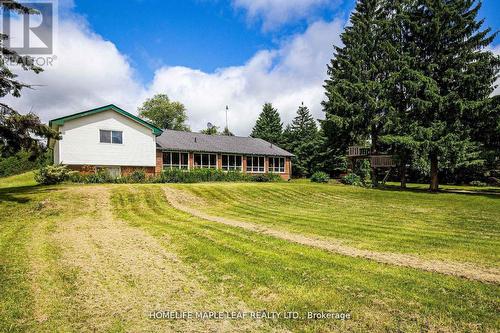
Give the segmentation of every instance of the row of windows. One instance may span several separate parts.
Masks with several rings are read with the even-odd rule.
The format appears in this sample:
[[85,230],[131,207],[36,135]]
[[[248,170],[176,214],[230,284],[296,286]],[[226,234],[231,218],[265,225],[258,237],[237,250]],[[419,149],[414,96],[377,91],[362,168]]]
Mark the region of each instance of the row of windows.
[[[169,168],[188,169],[189,163],[189,157],[188,153],[182,152],[163,152],[163,162],[164,168]],[[201,153],[194,153],[194,168],[210,168],[217,169],[217,154]],[[222,154],[222,170],[229,171],[242,171],[243,162],[242,164],[243,157],[240,155],[228,155]],[[247,164],[246,171],[254,173],[263,173],[265,170],[265,158],[262,156],[248,156],[246,158]],[[282,157],[269,157],[269,172],[281,173],[285,173],[285,159]]]

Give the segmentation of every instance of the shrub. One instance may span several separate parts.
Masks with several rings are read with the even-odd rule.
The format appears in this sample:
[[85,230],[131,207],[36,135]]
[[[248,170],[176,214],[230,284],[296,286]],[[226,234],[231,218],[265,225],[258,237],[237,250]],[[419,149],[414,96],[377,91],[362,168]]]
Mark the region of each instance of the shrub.
[[50,163],[47,163],[50,159],[47,154],[35,157],[29,151],[22,150],[11,156],[3,158],[0,157],[0,177],[4,177],[18,174],[35,169]]
[[341,182],[344,184],[357,186],[361,186],[362,184],[361,177],[354,173],[349,173],[349,174],[343,177],[342,176]]
[[52,185],[60,183],[69,179],[73,172],[69,170],[66,166],[60,165],[51,165],[45,166],[40,168],[39,170],[35,171],[35,181],[40,184],[48,185]]
[[236,171],[230,171],[226,172],[221,170],[209,169],[179,170],[181,169],[168,169],[156,176],[148,178],[143,170],[136,170],[129,175],[119,178],[113,178],[108,173],[103,170],[98,172],[84,175],[77,173],[70,175],[70,180],[79,183],[142,183],[146,182],[151,183],[189,183],[225,181],[230,182],[247,182],[251,181],[260,182],[275,182],[283,180],[278,174],[267,174],[251,175]]
[[134,183],[143,183],[146,179],[146,174],[144,170],[134,170],[128,177],[124,177],[124,178],[128,178],[129,181],[127,182]]
[[267,173],[263,174],[251,175],[251,181],[258,182],[277,182],[282,180],[281,176],[277,174],[271,173]]
[[328,183],[330,179],[329,175],[327,173],[320,171],[316,171],[311,177],[311,182],[322,183]]
[[476,181],[471,181],[470,184],[471,186],[484,187],[488,185],[484,182],[479,181],[475,180]]
[[106,170],[99,170],[99,171],[95,173],[83,174],[78,173],[80,172],[75,172],[70,175],[69,180],[76,183],[97,184],[108,183],[112,183],[116,182],[116,178],[112,177]]

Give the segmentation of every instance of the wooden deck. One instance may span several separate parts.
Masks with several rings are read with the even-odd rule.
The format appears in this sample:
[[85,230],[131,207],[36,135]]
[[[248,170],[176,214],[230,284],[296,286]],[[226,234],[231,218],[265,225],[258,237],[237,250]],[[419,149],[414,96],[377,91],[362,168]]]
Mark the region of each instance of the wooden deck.
[[371,155],[371,148],[364,146],[349,146],[348,149],[348,157],[352,159],[361,158],[365,159],[369,159],[372,167],[379,168],[388,168],[395,167],[397,164],[391,155],[375,154]]

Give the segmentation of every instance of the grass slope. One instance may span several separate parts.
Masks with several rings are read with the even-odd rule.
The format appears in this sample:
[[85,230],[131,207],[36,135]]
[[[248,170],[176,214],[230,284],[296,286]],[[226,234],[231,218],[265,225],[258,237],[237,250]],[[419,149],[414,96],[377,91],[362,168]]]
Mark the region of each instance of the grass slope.
[[224,216],[300,233],[341,240],[347,244],[363,249],[401,253],[415,254],[425,258],[471,262],[494,268],[500,260],[500,223],[500,196],[495,194],[455,194],[447,193],[431,194],[421,191],[376,190],[340,185],[308,184],[301,183],[281,184],[230,184],[196,184],[176,185],[177,188],[188,191],[197,197],[191,200],[191,204],[198,209],[217,216]]
[[355,319],[348,321],[323,321],[305,320],[293,321],[279,320],[274,325],[300,331],[327,331],[337,329],[348,329],[378,332],[390,330],[397,331],[443,330],[447,331],[468,330],[472,331],[491,330],[498,326],[497,310],[499,291],[498,286],[490,285],[416,270],[383,265],[366,260],[335,255],[319,250],[199,219],[174,209],[166,203],[160,186],[150,186],[131,189],[125,185],[115,189],[112,199],[115,214],[133,226],[143,228],[158,238],[166,237],[170,240],[167,246],[180,254],[182,259],[194,266],[207,277],[207,282],[215,288],[222,285],[228,295],[237,296],[255,309],[267,309],[271,311],[350,311]]
[[[174,186],[200,196],[197,208],[269,225],[273,227],[332,237],[327,231],[336,229],[331,220],[337,221],[345,240],[362,247],[390,248],[429,256],[428,246],[443,252],[439,257],[454,258],[451,249],[468,254],[467,262],[490,263],[498,257],[497,198],[492,196],[436,195],[414,192],[372,191],[341,186],[304,184],[229,184],[158,185],[34,186],[30,174],[0,180],[0,332],[63,332],[190,331],[197,330],[256,331],[254,324],[237,321],[221,327],[217,322],[159,321],[146,320],[143,314],[155,304],[166,310],[204,309],[208,310],[349,311],[353,320],[272,320],[259,327],[259,331],[289,330],[310,332],[342,330],[379,332],[392,331],[447,331],[494,332],[500,328],[498,317],[500,286],[338,255],[201,219],[174,209],[165,200],[163,187]],[[472,234],[468,247],[461,247],[452,236],[461,228],[456,223]],[[420,244],[417,232],[434,237],[435,242]],[[377,201],[384,207],[390,205],[396,213],[385,210],[373,211]],[[364,215],[366,222],[343,212],[354,206],[353,213]],[[274,213],[280,202],[287,220]],[[477,258],[489,248],[491,252],[485,261]],[[391,216],[386,229],[379,221]],[[111,196],[109,203],[102,195],[109,192]],[[400,242],[399,247],[382,242]],[[394,218],[402,221],[399,227]],[[264,214],[275,219],[264,219]]]

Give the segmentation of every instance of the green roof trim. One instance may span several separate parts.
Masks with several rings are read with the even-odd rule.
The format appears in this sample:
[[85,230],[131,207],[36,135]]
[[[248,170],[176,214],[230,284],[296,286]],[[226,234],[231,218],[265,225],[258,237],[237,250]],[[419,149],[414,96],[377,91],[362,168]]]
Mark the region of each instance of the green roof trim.
[[49,126],[56,125],[61,126],[67,121],[87,116],[101,112],[111,110],[115,111],[122,115],[135,121],[152,130],[152,133],[157,136],[161,135],[163,131],[159,128],[148,122],[120,108],[113,104],[108,105],[81,112],[58,118],[49,121]]

